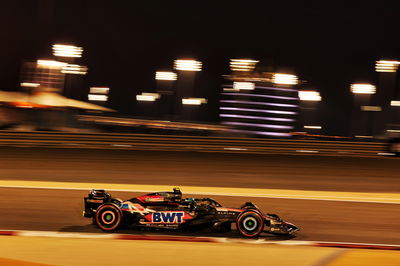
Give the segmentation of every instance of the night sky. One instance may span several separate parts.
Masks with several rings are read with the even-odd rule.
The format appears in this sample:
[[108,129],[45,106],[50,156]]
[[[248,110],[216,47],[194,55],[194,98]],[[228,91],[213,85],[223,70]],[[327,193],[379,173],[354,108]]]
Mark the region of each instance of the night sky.
[[217,101],[223,74],[229,74],[229,58],[248,57],[258,59],[265,70],[295,72],[300,78],[308,81],[307,86],[319,90],[323,98],[323,125],[329,134],[347,134],[352,100],[348,84],[355,82],[376,82],[378,77],[374,70],[374,64],[377,59],[400,59],[400,43],[398,9],[387,1],[370,3],[362,1],[237,1],[142,1],[120,0],[116,1],[12,0],[0,2],[0,28],[2,35],[0,46],[0,90],[18,90],[18,81],[21,61],[51,56],[51,44],[58,42],[84,46],[84,57],[77,62],[89,66],[87,86],[106,85],[111,87],[110,106],[126,114],[135,115],[135,94],[155,89],[154,74],[156,70],[172,69],[173,59],[189,57],[203,61],[203,70],[196,78],[195,96],[209,98],[210,106],[206,120],[217,121]]

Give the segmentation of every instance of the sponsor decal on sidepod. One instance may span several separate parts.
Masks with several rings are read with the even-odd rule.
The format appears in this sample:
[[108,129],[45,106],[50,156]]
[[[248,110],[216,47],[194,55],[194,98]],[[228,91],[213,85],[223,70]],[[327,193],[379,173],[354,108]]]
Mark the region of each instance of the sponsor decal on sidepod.
[[167,211],[163,212],[157,212],[151,213],[145,216],[145,218],[148,222],[153,223],[168,224],[183,223],[188,219],[192,219],[192,217],[185,212],[183,211]]

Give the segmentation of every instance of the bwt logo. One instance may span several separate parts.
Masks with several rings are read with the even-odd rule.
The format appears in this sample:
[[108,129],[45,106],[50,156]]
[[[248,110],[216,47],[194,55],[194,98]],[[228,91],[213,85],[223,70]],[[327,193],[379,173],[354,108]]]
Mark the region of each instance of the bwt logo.
[[184,212],[154,212],[156,213],[152,213],[152,222],[155,223],[181,223],[183,222]]

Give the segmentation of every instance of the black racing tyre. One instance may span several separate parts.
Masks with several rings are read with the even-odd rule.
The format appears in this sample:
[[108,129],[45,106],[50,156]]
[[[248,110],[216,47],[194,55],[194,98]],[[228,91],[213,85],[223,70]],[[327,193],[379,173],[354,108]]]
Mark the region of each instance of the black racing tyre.
[[255,237],[259,236],[262,232],[264,228],[264,219],[260,213],[258,211],[254,210],[247,210],[249,211],[244,211],[237,217],[236,224],[237,229],[241,235],[248,237]]
[[247,202],[241,206],[240,209],[249,210],[253,210],[259,212],[261,215],[261,212],[256,205],[251,202]]
[[122,211],[114,204],[107,203],[102,205],[97,209],[97,210],[95,214],[95,222],[99,228],[105,231],[111,231],[117,229],[120,224],[121,224],[122,218]]

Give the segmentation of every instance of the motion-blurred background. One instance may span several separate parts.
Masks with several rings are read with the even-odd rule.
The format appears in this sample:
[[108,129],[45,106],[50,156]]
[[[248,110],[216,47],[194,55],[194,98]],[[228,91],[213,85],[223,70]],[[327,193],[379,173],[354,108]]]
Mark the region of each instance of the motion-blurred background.
[[[84,252],[89,244],[76,239],[69,243],[41,237],[37,232],[50,231],[68,238],[83,234],[99,234],[100,230],[81,217],[82,198],[90,188],[114,189],[113,195],[126,199],[144,192],[132,187],[145,185],[149,188],[181,186],[183,193],[196,191],[205,196],[211,195],[225,205],[237,206],[250,199],[265,211],[278,213],[302,229],[293,241],[263,235],[265,242],[305,244],[301,247],[262,246],[261,251],[250,244],[227,243],[223,246],[207,243],[173,244],[167,241],[142,242],[135,240],[128,244],[109,239],[110,253],[99,254],[99,264],[127,264],[124,254],[135,248],[143,256],[137,260],[144,263],[167,261],[174,262],[178,256],[185,262],[196,264],[188,254],[209,253],[214,264],[247,263],[250,256],[258,262],[266,259],[285,265],[341,265],[398,263],[398,253],[309,247],[311,241],[333,246],[345,243],[347,247],[398,249],[399,189],[400,123],[400,87],[398,73],[400,58],[397,8],[388,2],[342,1],[252,1],[236,3],[229,1],[185,1],[22,0],[0,2],[0,188],[0,209],[5,215],[0,221],[0,233],[23,232],[24,242],[10,236],[0,236],[0,264],[23,262],[72,265],[93,263]],[[103,240],[91,239],[90,246],[97,246]],[[248,193],[240,195],[234,191],[248,188]],[[153,247],[164,257],[154,258]],[[228,189],[234,196],[223,194],[220,189]],[[226,238],[234,242],[237,236],[230,235]],[[132,232],[141,235],[154,233]],[[168,235],[172,232],[155,232]]]

